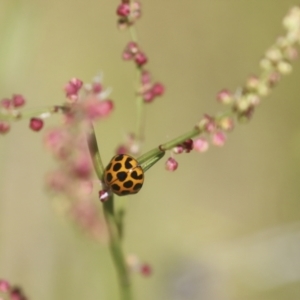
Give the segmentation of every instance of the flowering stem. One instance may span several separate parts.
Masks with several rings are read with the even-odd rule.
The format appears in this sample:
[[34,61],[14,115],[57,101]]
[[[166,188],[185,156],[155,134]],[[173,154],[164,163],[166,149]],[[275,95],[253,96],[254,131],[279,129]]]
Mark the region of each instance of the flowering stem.
[[[109,198],[103,204],[104,215],[107,225],[109,237],[109,246],[112,258],[118,275],[121,297],[122,300],[132,300],[131,286],[130,281],[129,271],[127,267],[125,257],[122,248],[121,241],[121,237],[122,229],[118,223],[117,219],[115,215],[114,206],[114,198],[112,193]],[[95,170],[97,174],[98,179],[102,180],[104,169],[96,139],[94,128],[91,123],[90,130],[88,139],[88,143]]]
[[129,28],[129,30],[131,37],[132,41],[136,42],[138,41],[137,32],[134,26],[132,24]]
[[127,267],[121,243],[121,238],[114,212],[114,200],[112,195],[108,200],[103,203],[104,213],[107,224],[110,239],[109,244],[110,250],[114,264],[116,268],[118,276],[121,295],[121,300],[132,300],[131,284],[130,280],[129,271]]
[[[137,122],[136,126],[135,135],[136,139],[140,141],[143,139],[144,125],[144,119],[142,118],[143,114],[143,107],[144,103],[143,99],[139,94],[136,98],[137,114]],[[134,25],[130,25],[132,26],[129,26],[129,31],[131,38],[132,42],[138,43],[138,38],[136,29]],[[136,66],[136,73],[135,84],[137,90],[139,88],[142,74],[142,70],[141,67]]]
[[65,112],[68,108],[64,106],[60,105],[54,105],[56,106],[52,106],[38,109],[34,109],[22,110],[22,112],[15,110],[8,114],[1,114],[0,112],[0,120],[10,121],[13,120],[17,121],[18,120],[25,119],[29,119],[35,117],[44,117],[44,118],[49,116],[52,114],[60,112]]
[[104,168],[98,147],[94,129],[92,124],[90,124],[90,130],[88,138],[88,144],[94,167],[95,170],[98,178],[100,180],[102,180],[102,177],[104,172]]
[[151,158],[155,156],[159,156],[161,153],[167,151],[165,150],[170,150],[179,144],[182,143],[188,139],[192,138],[198,135],[202,132],[202,131],[203,130],[196,126],[194,129],[170,141],[166,143],[162,144],[158,147],[151,150],[147,152],[143,155],[137,159],[140,165],[141,164],[142,164]]

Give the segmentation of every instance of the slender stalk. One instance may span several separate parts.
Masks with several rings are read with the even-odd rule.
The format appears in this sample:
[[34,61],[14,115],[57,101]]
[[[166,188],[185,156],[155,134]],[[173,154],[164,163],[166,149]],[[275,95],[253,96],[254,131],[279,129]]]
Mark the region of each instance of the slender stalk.
[[151,158],[155,156],[159,156],[161,153],[171,149],[190,138],[192,138],[200,134],[202,131],[199,127],[195,127],[194,129],[170,141],[160,145],[160,146],[149,151],[137,159],[140,165],[141,164],[142,164]]
[[103,165],[99,150],[96,138],[94,129],[92,124],[90,124],[90,130],[88,138],[88,144],[94,167],[95,170],[98,178],[100,180],[102,180],[102,178],[104,171],[104,165]]
[[[113,262],[115,266],[119,283],[120,291],[120,300],[133,300],[132,295],[129,271],[127,267],[126,262],[121,243],[121,239],[122,229],[118,223],[117,219],[115,215],[114,206],[114,198],[112,193],[108,200],[103,203],[104,214],[107,225],[109,236],[109,247]],[[91,123],[88,139],[88,143],[90,152],[98,179],[101,180],[103,176],[104,168],[101,158],[93,126]]]
[[105,217],[107,224],[110,240],[109,246],[113,261],[116,268],[119,282],[121,297],[120,299],[125,300],[131,300],[133,299],[132,295],[130,278],[128,269],[126,263],[121,243],[121,239],[116,220],[114,213],[114,200],[112,195],[103,205]]
[[22,109],[22,111],[16,110],[10,111],[9,113],[5,113],[5,114],[0,112],[0,120],[11,121],[16,121],[25,119],[29,119],[35,117],[47,117],[53,114],[66,112],[67,108],[66,106],[58,105],[54,105],[56,106],[52,106],[35,109]]

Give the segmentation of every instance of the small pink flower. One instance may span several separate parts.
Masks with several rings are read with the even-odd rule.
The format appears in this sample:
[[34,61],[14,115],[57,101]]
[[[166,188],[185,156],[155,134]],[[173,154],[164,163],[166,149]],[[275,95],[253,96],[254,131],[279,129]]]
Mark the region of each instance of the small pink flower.
[[65,86],[64,89],[66,93],[66,96],[71,99],[77,98],[78,93],[81,88],[83,84],[84,83],[80,80],[76,78],[72,78]]
[[0,106],[6,109],[9,109],[11,107],[12,103],[12,101],[10,99],[6,98],[4,100],[3,98],[0,102]]
[[127,17],[130,13],[130,8],[129,4],[125,3],[123,3],[119,5],[116,12],[118,16],[123,17]]
[[202,129],[203,128],[206,132],[211,133],[215,131],[217,126],[214,118],[206,114],[205,114],[202,120],[201,119],[198,126]]
[[137,43],[133,42],[129,42],[126,46],[123,52],[122,56],[124,60],[129,60],[133,59],[134,56],[138,53],[139,49]]
[[234,127],[234,122],[232,118],[228,117],[226,117],[222,118],[219,122],[219,125],[222,130],[227,131],[232,131]]
[[217,99],[220,103],[225,104],[231,104],[233,102],[234,98],[232,94],[229,90],[225,89],[221,90],[217,95]]
[[165,166],[166,170],[173,172],[174,171],[178,168],[178,162],[173,158],[171,157],[166,161]]
[[100,190],[99,193],[99,199],[101,202],[105,202],[109,199],[110,193],[109,191],[105,190]]
[[102,92],[103,88],[101,83],[99,82],[93,82],[92,87],[92,89],[93,93],[98,94],[101,92]]
[[188,153],[193,149],[193,140],[191,139],[187,139],[187,140],[173,148],[173,152],[176,154],[179,154],[183,152],[184,150],[187,154]]
[[153,272],[151,266],[149,264],[145,263],[141,265],[140,268],[140,272],[144,277],[148,277],[148,276],[152,275]]
[[15,108],[18,107],[20,107],[24,105],[25,103],[25,99],[22,95],[16,94],[14,95],[13,95],[12,99],[12,103]]
[[186,151],[186,153],[189,153],[192,149],[193,151],[193,140],[191,139],[186,140],[183,144],[184,148]]
[[57,152],[57,150],[63,146],[69,139],[69,137],[66,131],[62,129],[51,129],[45,134],[45,138],[44,139],[46,147],[52,151],[53,152]]
[[184,147],[181,145],[179,145],[177,146],[172,149],[173,153],[178,154],[180,154],[184,152]]
[[151,75],[149,71],[143,70],[141,76],[141,82],[143,85],[147,85],[147,84],[151,83]]
[[10,285],[8,281],[1,279],[0,280],[0,291],[4,293],[7,293],[10,289]]
[[209,147],[209,145],[208,141],[204,138],[199,138],[195,140],[194,141],[194,150],[195,150],[202,153],[207,151]]
[[148,91],[143,94],[143,98],[145,103],[150,103],[155,99],[155,95],[151,90],[149,91]]
[[153,92],[155,96],[162,96],[164,94],[165,90],[165,88],[163,84],[159,83],[155,83],[152,88],[152,92]]
[[215,133],[214,133],[212,137],[212,143],[216,146],[220,146],[220,147],[224,145],[226,141],[226,137],[225,133],[224,133],[220,131],[219,131]]
[[89,178],[92,172],[92,165],[90,160],[90,156],[87,154],[85,155],[83,154],[75,160],[73,167],[73,172],[76,177],[83,178]]
[[70,184],[70,180],[66,177],[66,174],[62,171],[58,170],[50,173],[46,176],[46,184],[49,189],[55,192],[60,192],[64,191],[68,188]]
[[8,122],[4,121],[0,121],[0,134],[7,134],[5,133],[9,132],[10,128],[10,124]]
[[253,90],[257,90],[258,87],[260,82],[258,77],[254,75],[252,75],[247,79],[246,84],[247,88]]
[[90,98],[84,101],[83,105],[87,118],[92,121],[96,120],[102,117],[107,117],[112,111],[114,107],[113,102],[110,100],[100,100],[95,97],[90,97]]
[[21,289],[17,287],[14,287],[10,292],[10,299],[13,300],[25,300],[27,299],[24,295]]
[[44,123],[42,119],[38,118],[32,118],[30,121],[30,128],[34,131],[40,131],[43,127]]
[[133,20],[134,21],[138,19],[139,17],[140,19],[141,13],[141,3],[137,1],[133,1],[131,4],[131,16]]
[[148,59],[146,55],[142,52],[138,52],[135,56],[134,59],[137,65],[141,67],[141,66],[145,65],[148,61]]

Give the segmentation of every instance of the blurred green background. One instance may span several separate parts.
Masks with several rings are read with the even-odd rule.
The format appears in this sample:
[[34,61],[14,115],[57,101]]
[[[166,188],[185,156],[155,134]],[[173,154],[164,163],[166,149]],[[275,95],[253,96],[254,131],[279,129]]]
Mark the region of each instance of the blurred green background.
[[[267,300],[300,299],[300,102],[300,63],[296,62],[293,73],[282,81],[271,96],[263,101],[249,125],[237,126],[224,148],[212,148],[205,154],[194,153],[178,156],[179,168],[174,174],[166,172],[162,161],[147,174],[147,180],[141,192],[129,200],[126,227],[125,249],[151,264],[155,273],[149,278],[142,278],[138,275],[133,276],[134,290],[137,300]],[[244,82],[247,76],[258,71],[258,60],[282,30],[281,19],[297,0],[204,0],[200,1],[142,0],[144,15],[138,23],[138,31],[141,45],[149,57],[149,67],[155,78],[166,85],[166,95],[147,107],[147,118],[145,151],[189,130],[206,113],[214,113],[224,108],[214,101],[217,92],[225,87],[233,90]],[[22,93],[28,99],[28,108],[60,103],[65,99],[61,88],[73,76],[88,82],[99,70],[104,72],[104,84],[113,88],[112,96],[116,107],[112,117],[97,124],[97,134],[104,161],[109,161],[117,144],[122,143],[123,135],[135,127],[135,104],[133,98],[134,69],[131,63],[125,63],[120,59],[122,50],[129,39],[128,33],[117,31],[115,11],[119,1],[87,0],[83,1],[65,0],[0,0],[0,98],[9,97],[13,93]],[[56,300],[65,299],[119,299],[115,274],[107,248],[78,234],[70,224],[55,214],[49,196],[44,191],[44,174],[55,165],[41,142],[42,134],[28,130],[26,121],[13,124],[11,133],[0,138],[0,276],[22,286],[30,299]],[[49,120],[47,126],[57,122]]]

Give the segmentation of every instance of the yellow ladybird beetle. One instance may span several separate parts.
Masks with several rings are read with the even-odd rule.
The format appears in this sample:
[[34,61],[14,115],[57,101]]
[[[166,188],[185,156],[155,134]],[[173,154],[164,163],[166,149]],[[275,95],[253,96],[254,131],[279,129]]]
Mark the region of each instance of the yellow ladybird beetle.
[[136,159],[127,154],[119,154],[114,156],[104,171],[104,177],[103,177],[105,185],[114,193],[120,196],[131,194],[135,194],[139,192],[143,185],[144,181],[144,172],[148,170],[151,166],[164,156],[165,152],[161,152],[155,157],[153,157],[142,163],[141,163]]

